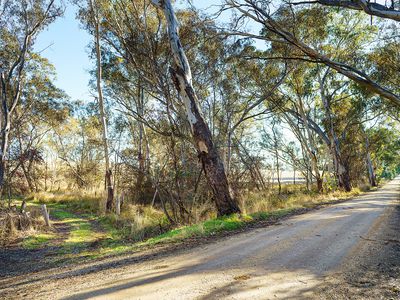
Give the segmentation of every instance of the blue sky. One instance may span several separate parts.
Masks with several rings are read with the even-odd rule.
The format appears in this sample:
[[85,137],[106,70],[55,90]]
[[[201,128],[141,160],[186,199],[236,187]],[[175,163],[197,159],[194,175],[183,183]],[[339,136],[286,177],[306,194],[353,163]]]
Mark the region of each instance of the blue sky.
[[[68,2],[64,16],[53,23],[44,31],[39,34],[34,48],[37,51],[41,51],[41,55],[47,58],[56,67],[57,77],[56,85],[63,90],[70,96],[72,100],[86,100],[90,97],[88,85],[89,79],[88,71],[92,66],[92,62],[89,60],[87,47],[92,38],[86,31],[81,28],[79,22],[75,19],[77,9]],[[220,1],[204,0],[193,0],[192,3],[199,8],[208,8],[215,4]],[[178,5],[181,6],[184,1],[179,1]]]
[[40,33],[35,44],[35,51],[42,51],[41,55],[47,58],[55,66],[57,74],[57,86],[65,91],[73,99],[84,99],[88,97],[88,86],[89,76],[88,71],[91,66],[86,48],[91,38],[80,26],[79,22],[75,18],[76,12],[76,8],[68,4],[64,16],[48,26],[48,29]]

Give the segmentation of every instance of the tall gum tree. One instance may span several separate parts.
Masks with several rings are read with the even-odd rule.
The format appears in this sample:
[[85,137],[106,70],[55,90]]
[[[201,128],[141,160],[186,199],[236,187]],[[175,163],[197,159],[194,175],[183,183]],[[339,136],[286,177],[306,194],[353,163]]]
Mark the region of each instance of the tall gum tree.
[[108,140],[107,119],[104,105],[104,101],[101,83],[102,79],[101,51],[100,42],[100,23],[98,11],[95,0],[89,0],[90,11],[94,28],[94,34],[96,54],[96,62],[97,66],[96,71],[96,84],[98,95],[99,112],[102,126],[102,140],[104,152],[105,160],[105,183],[107,196],[106,201],[106,211],[111,213],[113,205],[114,193],[112,174],[112,171],[110,161],[109,144]]
[[212,140],[212,134],[202,114],[198,103],[198,99],[192,84],[192,76],[189,63],[179,37],[179,26],[170,0],[151,0],[154,5],[163,11],[167,24],[169,40],[174,60],[174,67],[170,69],[173,80],[178,93],[185,105],[188,120],[191,126],[191,130],[195,145],[207,179],[213,192],[215,203],[218,211],[218,215],[225,215],[235,213],[239,213],[240,209],[237,202],[232,195],[225,171],[223,163]]

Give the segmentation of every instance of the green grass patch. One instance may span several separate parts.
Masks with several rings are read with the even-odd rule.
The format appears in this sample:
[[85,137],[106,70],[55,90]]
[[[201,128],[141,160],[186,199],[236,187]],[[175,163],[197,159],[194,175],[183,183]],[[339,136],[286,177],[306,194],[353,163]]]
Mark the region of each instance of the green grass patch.
[[57,237],[53,234],[47,234],[43,233],[41,234],[33,235],[28,237],[23,240],[22,245],[23,248],[32,250],[41,248],[45,246],[52,240],[56,238]]
[[65,222],[69,222],[72,220],[77,220],[81,219],[79,218],[74,214],[73,213],[66,210],[63,210],[58,207],[56,208],[58,209],[51,209],[50,207],[50,212],[49,214],[51,218],[55,218],[58,221]]
[[244,227],[245,225],[255,221],[253,217],[249,215],[244,215],[234,214],[232,215],[223,217],[209,220],[196,224],[188,226],[184,226],[176,229],[171,230],[165,233],[149,239],[141,244],[144,245],[149,245],[168,242],[175,242],[183,240],[187,238],[194,237],[204,236],[205,237],[214,235],[221,232],[228,231],[232,231],[237,230]]
[[69,236],[69,237],[65,242],[66,245],[71,244],[78,244],[90,242],[94,240],[95,238],[94,233],[91,228],[91,226],[88,222],[83,220],[80,220],[74,224]]
[[284,217],[296,211],[296,208],[288,208],[286,209],[280,209],[275,211],[267,212],[266,211],[262,212],[258,212],[250,214],[251,217],[256,221],[264,221],[269,219],[273,219],[280,218]]
[[94,230],[90,219],[76,217],[63,220],[63,221],[71,226],[71,230],[67,239],[63,243],[60,252],[64,254],[69,254],[75,257],[77,253],[86,251],[86,249],[93,248],[96,246],[95,243],[104,239],[108,239],[110,235],[108,232],[102,232]]

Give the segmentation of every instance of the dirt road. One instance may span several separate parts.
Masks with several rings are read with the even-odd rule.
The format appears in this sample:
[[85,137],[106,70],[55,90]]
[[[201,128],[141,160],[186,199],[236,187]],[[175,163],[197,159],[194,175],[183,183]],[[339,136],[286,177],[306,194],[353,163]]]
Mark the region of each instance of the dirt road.
[[175,256],[164,257],[142,263],[125,263],[113,268],[93,268],[89,274],[80,274],[78,270],[70,271],[68,276],[53,275],[48,277],[20,278],[10,281],[12,288],[23,290],[12,294],[17,297],[22,296],[46,298],[79,299],[257,299],[344,299],[348,298],[379,299],[397,298],[400,294],[399,270],[400,266],[400,251],[399,230],[400,211],[397,206],[399,193],[400,179],[396,179],[379,190],[346,202],[290,218],[276,225],[233,236],[208,245],[178,252]]

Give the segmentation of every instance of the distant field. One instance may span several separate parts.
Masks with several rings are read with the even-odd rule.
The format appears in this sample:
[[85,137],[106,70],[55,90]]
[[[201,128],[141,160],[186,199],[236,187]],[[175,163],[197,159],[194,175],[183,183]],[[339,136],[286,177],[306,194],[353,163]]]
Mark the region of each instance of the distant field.
[[[280,175],[280,177],[281,183],[286,184],[292,184],[295,182],[296,184],[305,183],[305,179],[301,173],[297,171],[295,175],[293,171],[282,171]],[[277,183],[277,177],[275,173],[270,182]]]

